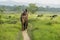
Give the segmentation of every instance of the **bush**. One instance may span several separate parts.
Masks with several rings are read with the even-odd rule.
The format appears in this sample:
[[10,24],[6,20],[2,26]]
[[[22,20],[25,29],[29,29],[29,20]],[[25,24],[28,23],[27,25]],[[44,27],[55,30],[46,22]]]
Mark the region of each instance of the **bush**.
[[37,17],[42,17],[43,15],[42,13],[41,15],[37,15]]
[[11,16],[8,17],[11,18]]
[[1,14],[0,17],[1,19]]
[[50,21],[52,22],[48,22],[47,25],[58,24],[60,24],[60,22],[56,21]]
[[4,24],[3,20],[0,20],[0,24]]
[[45,23],[48,25],[52,25],[52,22],[47,22],[49,23]]
[[9,21],[5,21],[9,24],[16,24],[18,22],[16,20],[13,20]]
[[12,17],[10,16],[6,16],[5,19],[10,19]]

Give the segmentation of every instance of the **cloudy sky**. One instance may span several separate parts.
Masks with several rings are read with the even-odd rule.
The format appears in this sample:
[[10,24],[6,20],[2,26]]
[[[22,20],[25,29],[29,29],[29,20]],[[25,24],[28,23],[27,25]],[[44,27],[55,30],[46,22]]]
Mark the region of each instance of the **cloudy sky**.
[[60,0],[0,0],[1,1],[9,1],[20,2],[18,3],[22,2],[31,3],[37,3],[48,4],[60,4]]
[[38,3],[48,5],[53,5],[51,4],[55,5],[59,5],[60,8],[60,0],[0,0],[0,2],[7,2],[7,4],[10,2],[16,2],[21,4],[22,3],[29,3],[27,4],[32,3]]

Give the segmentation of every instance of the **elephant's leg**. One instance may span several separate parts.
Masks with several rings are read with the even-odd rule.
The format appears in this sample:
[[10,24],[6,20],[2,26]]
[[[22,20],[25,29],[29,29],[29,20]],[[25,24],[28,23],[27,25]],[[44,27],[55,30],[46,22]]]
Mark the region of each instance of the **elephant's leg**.
[[22,24],[22,31],[24,31],[24,24]]
[[25,27],[24,23],[24,19],[22,19],[22,30],[25,30],[25,28],[24,25]]
[[25,22],[25,29],[27,29],[28,23],[29,22]]
[[26,27],[24,22],[24,29],[25,31],[25,27]]

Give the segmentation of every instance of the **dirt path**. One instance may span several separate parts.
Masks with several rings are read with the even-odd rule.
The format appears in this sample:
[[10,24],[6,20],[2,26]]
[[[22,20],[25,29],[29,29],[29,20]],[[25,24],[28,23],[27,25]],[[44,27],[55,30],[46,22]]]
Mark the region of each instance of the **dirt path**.
[[30,40],[30,37],[28,35],[27,30],[23,31],[22,30],[23,40]]

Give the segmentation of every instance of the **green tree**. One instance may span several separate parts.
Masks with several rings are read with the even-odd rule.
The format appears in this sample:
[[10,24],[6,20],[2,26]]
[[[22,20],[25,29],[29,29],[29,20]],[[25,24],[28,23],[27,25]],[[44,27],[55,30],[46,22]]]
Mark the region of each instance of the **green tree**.
[[3,12],[5,10],[1,9],[0,8],[0,12]]
[[38,7],[34,4],[30,3],[32,4],[29,4],[28,8],[29,12],[34,13],[37,11]]

